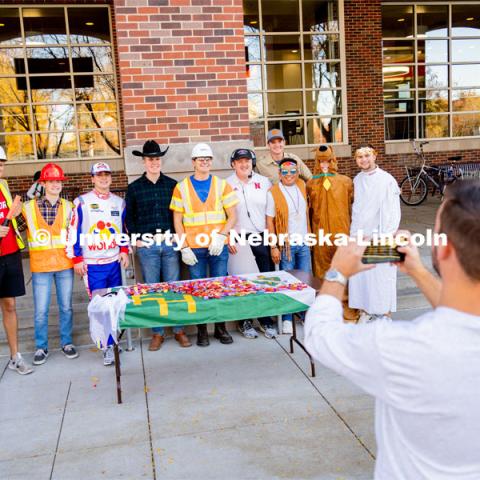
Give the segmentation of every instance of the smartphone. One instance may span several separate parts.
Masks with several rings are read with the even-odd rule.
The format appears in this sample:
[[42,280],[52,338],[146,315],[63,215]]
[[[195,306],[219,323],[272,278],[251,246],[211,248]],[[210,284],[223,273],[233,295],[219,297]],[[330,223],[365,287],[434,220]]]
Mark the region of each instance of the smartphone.
[[405,254],[398,251],[397,247],[387,246],[383,246],[369,245],[366,249],[362,257],[362,263],[367,264],[392,263],[396,263],[403,262],[405,258]]

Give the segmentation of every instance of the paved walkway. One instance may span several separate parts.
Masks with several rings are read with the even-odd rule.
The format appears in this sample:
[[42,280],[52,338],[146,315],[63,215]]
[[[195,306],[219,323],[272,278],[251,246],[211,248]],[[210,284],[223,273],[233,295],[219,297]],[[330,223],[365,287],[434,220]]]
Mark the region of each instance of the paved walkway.
[[[88,347],[81,348],[79,359],[69,360],[55,350],[44,365],[37,367],[33,375],[22,377],[6,369],[7,357],[0,358],[0,480],[25,479],[164,479],[187,480],[309,479],[330,480],[372,479],[375,450],[372,398],[335,373],[317,364],[317,378],[310,378],[306,356],[299,350],[291,357],[287,352],[287,338],[247,340],[234,333],[234,345],[224,346],[213,339],[210,348],[180,349],[171,338],[156,352],[149,352],[145,341],[137,341],[133,352],[122,352],[124,404],[116,405],[114,368],[103,366],[100,352]],[[433,224],[433,215],[438,203],[430,200],[425,206],[404,210],[403,226],[419,231]]]

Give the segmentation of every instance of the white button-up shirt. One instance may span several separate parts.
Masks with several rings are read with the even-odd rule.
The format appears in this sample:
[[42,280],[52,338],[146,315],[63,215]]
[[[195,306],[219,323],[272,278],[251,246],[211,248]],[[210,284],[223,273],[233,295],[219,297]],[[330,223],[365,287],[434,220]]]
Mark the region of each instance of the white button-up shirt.
[[342,304],[331,295],[320,295],[307,313],[305,325],[305,344],[309,352],[323,364],[344,376],[376,398],[375,413],[375,427],[378,450],[375,471],[375,480],[480,480],[480,317],[444,307],[440,307],[412,321],[396,321],[380,320],[367,324],[358,325],[342,323]]

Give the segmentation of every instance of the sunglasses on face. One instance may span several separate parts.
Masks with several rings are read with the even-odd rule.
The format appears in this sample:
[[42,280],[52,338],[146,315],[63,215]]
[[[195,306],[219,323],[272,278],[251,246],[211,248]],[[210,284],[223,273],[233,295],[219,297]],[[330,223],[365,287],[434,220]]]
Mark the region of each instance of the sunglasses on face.
[[212,158],[208,157],[198,157],[194,160],[202,163],[207,163],[212,161]]
[[280,172],[282,176],[290,175],[294,175],[296,174],[298,170],[296,169],[291,169],[289,170],[285,169],[281,169]]

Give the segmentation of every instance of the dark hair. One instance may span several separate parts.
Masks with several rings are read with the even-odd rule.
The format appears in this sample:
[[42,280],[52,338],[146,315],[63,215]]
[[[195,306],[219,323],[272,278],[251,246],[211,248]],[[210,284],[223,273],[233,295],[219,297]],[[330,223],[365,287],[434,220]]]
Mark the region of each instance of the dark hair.
[[444,201],[441,207],[440,218],[440,232],[445,233],[449,241],[453,246],[460,264],[466,275],[474,281],[480,281],[480,180],[476,179],[474,180],[459,180],[447,187]]

